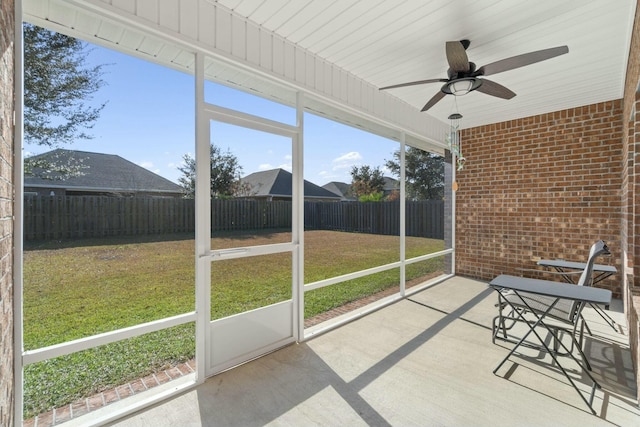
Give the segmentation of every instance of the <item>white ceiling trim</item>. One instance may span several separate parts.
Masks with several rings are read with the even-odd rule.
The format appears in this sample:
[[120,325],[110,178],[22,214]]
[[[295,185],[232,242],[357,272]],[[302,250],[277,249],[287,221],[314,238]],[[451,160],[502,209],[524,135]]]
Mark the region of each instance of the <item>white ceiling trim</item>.
[[426,116],[391,94],[378,91],[377,87],[365,81],[272,32],[214,2],[203,0],[104,0],[26,0],[24,10],[26,19],[37,24],[47,26],[61,32],[188,72],[193,72],[193,52],[202,51],[214,58],[216,66],[208,68],[208,78],[255,92],[294,106],[296,90],[302,90],[317,112],[333,118],[345,118],[346,123],[398,140],[402,131],[423,143],[421,148],[442,151],[447,124],[430,116]]

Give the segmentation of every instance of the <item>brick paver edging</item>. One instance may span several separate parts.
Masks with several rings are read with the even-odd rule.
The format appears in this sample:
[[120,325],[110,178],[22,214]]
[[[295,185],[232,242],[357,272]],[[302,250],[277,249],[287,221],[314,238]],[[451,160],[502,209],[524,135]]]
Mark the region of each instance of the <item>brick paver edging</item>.
[[126,384],[109,389],[95,395],[77,401],[59,408],[40,414],[33,418],[24,421],[23,427],[49,427],[58,425],[64,422],[88,413],[120,400],[150,389],[193,372],[195,372],[195,358],[190,361],[176,365],[164,370],[153,373],[145,377]]
[[[24,421],[23,427],[50,427],[55,426],[113,403],[191,373],[195,372],[195,358],[188,361],[158,372],[153,373],[145,377],[126,384],[109,389],[95,395],[82,399],[70,404],[38,415],[33,418]],[[390,295],[399,292],[395,287],[346,304],[305,320],[305,327],[309,327],[357,309]],[[411,286],[425,280],[424,277],[418,280],[408,282],[407,286]]]

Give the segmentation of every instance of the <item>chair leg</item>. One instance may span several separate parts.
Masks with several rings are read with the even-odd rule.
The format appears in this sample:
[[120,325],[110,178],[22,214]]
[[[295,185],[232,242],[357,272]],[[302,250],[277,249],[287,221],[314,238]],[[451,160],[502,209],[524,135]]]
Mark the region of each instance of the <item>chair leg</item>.
[[576,334],[578,325],[576,322],[572,336],[571,352],[573,352],[574,348],[577,347],[582,359],[585,363],[585,367],[590,371],[592,371],[591,366],[583,350],[584,342],[584,329],[588,327],[585,319],[580,315],[578,322],[580,323],[579,337],[576,341]]
[[593,336],[593,334],[590,329],[584,318],[580,314],[580,318],[584,326],[584,327],[589,335]]
[[496,322],[499,318],[501,316],[497,316],[493,318],[492,325],[492,344],[495,344],[496,335],[497,335],[499,327],[497,323]]
[[494,317],[492,324],[492,343],[495,344],[495,340],[499,329],[502,329],[503,337],[505,340],[507,337],[506,333],[505,320],[502,311],[504,308],[504,304],[502,301],[502,297],[500,293],[498,293],[498,302],[496,305],[498,309],[498,316]]
[[492,343],[495,344],[495,340],[500,331],[502,331],[502,339],[507,340],[507,328],[505,324],[505,318],[501,312],[498,316],[494,317],[493,321],[492,330]]
[[[581,345],[578,345],[577,347],[587,370],[592,371],[592,368],[583,350]],[[575,337],[573,337],[573,340],[575,340]]]
[[[590,305],[599,316],[615,331],[618,332],[615,320],[604,311],[601,307],[596,304],[590,304]],[[605,308],[607,311],[609,308],[608,304]]]
[[[499,312],[498,316],[494,317],[492,324],[492,343],[495,344],[495,340],[501,329],[502,333],[502,337],[498,339],[508,340],[507,331],[511,329],[517,323],[516,316],[516,309],[511,308],[508,314],[503,316],[503,311],[505,307],[499,302],[497,305]],[[508,326],[506,323],[507,320],[511,320],[511,322]]]

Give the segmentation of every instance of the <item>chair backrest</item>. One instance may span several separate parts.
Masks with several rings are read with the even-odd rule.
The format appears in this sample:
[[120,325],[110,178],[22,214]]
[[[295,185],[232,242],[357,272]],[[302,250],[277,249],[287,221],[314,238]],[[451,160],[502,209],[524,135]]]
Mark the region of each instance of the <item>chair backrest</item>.
[[[610,254],[609,250],[605,242],[600,240],[592,244],[586,265],[577,283],[578,286],[591,286],[592,280],[593,266],[597,257],[604,254]],[[568,317],[567,319],[575,325],[577,325],[576,320],[577,320],[584,305],[584,303],[580,303],[577,301],[573,301],[570,306],[569,310],[567,310]]]
[[592,280],[593,266],[597,257],[601,255],[609,255],[610,253],[605,241],[599,240],[592,245],[586,265],[576,285],[583,286],[591,286]]

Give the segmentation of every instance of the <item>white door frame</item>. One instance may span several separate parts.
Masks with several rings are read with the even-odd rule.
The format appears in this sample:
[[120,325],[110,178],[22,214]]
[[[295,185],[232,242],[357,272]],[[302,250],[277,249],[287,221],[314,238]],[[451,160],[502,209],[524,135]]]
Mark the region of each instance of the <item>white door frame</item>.
[[[196,346],[198,381],[216,373],[298,340],[302,332],[303,312],[302,295],[303,259],[302,255],[303,215],[302,124],[303,120],[302,95],[297,96],[296,126],[286,124],[207,103],[204,98],[204,72],[205,54],[196,54],[196,261],[196,303],[197,309]],[[210,165],[211,122],[225,123],[290,138],[292,145],[293,182],[292,187],[292,241],[287,243],[239,248],[228,250],[211,250],[210,232],[211,228]],[[292,299],[279,303],[220,319],[211,322],[211,272],[213,262],[236,258],[279,253],[290,252],[292,256]],[[219,346],[214,340],[227,340],[225,345]]]

